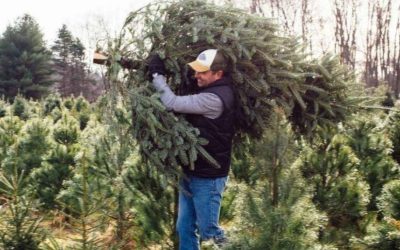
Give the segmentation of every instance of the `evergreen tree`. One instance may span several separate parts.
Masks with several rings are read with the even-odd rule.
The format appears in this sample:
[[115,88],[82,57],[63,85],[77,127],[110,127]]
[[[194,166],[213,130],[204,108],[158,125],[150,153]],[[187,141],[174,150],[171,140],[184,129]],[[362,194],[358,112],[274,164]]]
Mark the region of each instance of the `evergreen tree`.
[[42,167],[37,168],[32,172],[31,177],[34,181],[31,185],[33,188],[36,196],[41,202],[43,207],[48,209],[56,207],[55,198],[59,193],[65,180],[66,181],[71,178],[73,170],[76,165],[74,159],[75,156],[79,150],[79,126],[77,121],[66,112],[65,112],[62,117],[53,127],[53,131],[52,135],[55,142],[52,146],[48,156],[46,156],[45,160],[41,166]]
[[7,105],[5,101],[0,99],[0,118],[6,116],[7,112]]
[[[19,139],[22,123],[17,117],[9,116],[1,119],[0,124],[2,135],[2,139],[6,139],[1,143],[2,153],[0,161],[0,195],[1,199],[0,214],[0,249],[27,249],[31,250],[40,249],[39,244],[45,239],[46,235],[39,225],[41,218],[37,211],[38,203],[32,196],[28,187],[29,179],[29,168],[21,168],[23,160],[18,157],[24,158],[24,148],[18,146],[21,141]],[[3,147],[7,147],[5,151]]]
[[368,208],[371,211],[377,211],[377,203],[376,199],[380,194],[384,185],[391,180],[398,178],[400,175],[400,171],[398,163],[392,158],[393,146],[392,142],[390,140],[390,134],[391,128],[387,124],[387,117],[383,112],[381,113],[375,111],[374,115],[364,114],[359,114],[347,124],[346,132],[348,136],[348,143],[359,160],[358,170],[362,173],[369,185],[371,194],[371,199]]
[[[15,144],[18,139],[23,123],[18,117],[14,116],[8,116],[0,118],[0,162],[4,162],[10,152],[10,148]],[[3,165],[0,166],[3,168]]]
[[42,106],[43,111],[43,115],[48,115],[56,108],[61,109],[61,105],[62,101],[59,95],[57,94],[50,94],[44,99],[43,104],[43,108]]
[[29,117],[29,112],[27,100],[20,96],[16,96],[12,105],[11,110],[13,115],[18,117],[23,120],[27,120]]
[[280,112],[272,114],[271,123],[262,139],[251,148],[250,155],[252,163],[249,167],[254,169],[253,173],[253,184],[241,191],[239,198],[235,201],[237,213],[235,223],[239,228],[239,233],[230,236],[232,241],[228,249],[267,249],[271,250],[290,249],[330,249],[327,245],[322,247],[318,241],[319,233],[325,226],[327,220],[325,215],[321,213],[313,203],[311,193],[299,170],[299,163],[295,161],[296,149],[289,126]]
[[50,132],[49,128],[49,121],[37,118],[32,118],[23,125],[15,143],[8,149],[7,155],[3,163],[3,169],[5,174],[11,174],[14,169],[25,173],[24,177],[28,178],[33,169],[41,167],[51,147],[51,143],[48,136]]
[[26,14],[18,19],[13,26],[8,26],[0,41],[0,93],[8,98],[13,98],[19,93],[26,97],[39,98],[48,92],[48,88],[53,82],[51,78],[52,73],[51,66],[51,53],[46,49],[42,34],[36,21],[30,16]]
[[321,128],[317,130],[318,132],[318,138],[316,135],[313,145],[308,146],[304,145],[305,149],[302,153],[300,168],[304,177],[314,189],[312,200],[321,211],[327,214],[329,221],[327,226],[320,236],[322,241],[326,243],[333,242],[340,248],[347,248],[350,244],[350,239],[355,235],[359,235],[365,233],[362,226],[364,218],[367,218],[367,207],[370,201],[371,196],[368,183],[365,181],[365,177],[358,169],[360,161],[350,146],[348,138],[339,132],[334,128]]
[[400,248],[400,180],[394,179],[384,185],[381,194],[377,199],[378,207],[381,212],[385,217],[381,220],[377,220],[373,217],[373,224],[367,228],[367,235],[361,239],[354,239],[352,246],[357,249],[387,250],[398,249]]
[[[101,122],[108,124],[102,131],[95,134],[95,131],[90,131],[90,127],[85,131],[86,135],[92,137],[91,144],[95,151],[94,162],[94,166],[96,171],[96,175],[101,178],[105,196],[102,198],[108,200],[106,216],[111,219],[111,223],[115,225],[115,229],[113,247],[120,249],[129,249],[130,244],[132,244],[132,235],[129,229],[133,227],[133,220],[128,219],[134,217],[130,209],[133,205],[133,197],[125,181],[130,173],[129,172],[130,163],[133,161],[132,156],[135,152],[135,145],[132,139],[129,135],[129,122],[126,111],[120,105],[116,104],[119,108],[117,108],[115,113],[110,113],[105,110],[101,117]],[[108,105],[114,105],[109,102]],[[79,106],[83,109],[85,107]]]
[[[223,52],[230,61],[229,69],[238,101],[235,120],[238,142],[246,141],[245,136],[257,141],[266,128],[272,113],[273,107],[278,106],[285,112],[294,129],[300,133],[311,137],[311,132],[319,125],[329,125],[345,119],[355,101],[350,97],[354,74],[341,65],[338,59],[329,55],[317,60],[309,60],[309,57],[301,52],[301,44],[293,37],[284,36],[271,20],[254,16],[237,9],[219,6],[196,0],[189,1],[177,1],[170,4],[157,3],[151,4],[127,17],[121,36],[114,40],[109,49],[110,65],[107,73],[111,83],[109,91],[116,98],[124,98],[128,106],[132,108],[132,129],[133,135],[140,145],[141,155],[153,165],[165,171],[175,172],[180,163],[190,166],[199,156],[212,161],[205,153],[202,147],[205,142],[198,139],[198,132],[185,121],[183,116],[166,111],[159,101],[158,96],[150,86],[145,59],[151,53],[158,53],[165,63],[168,73],[168,82],[172,90],[179,95],[192,94],[196,89],[195,80],[187,62],[192,61],[203,49],[216,48]],[[121,56],[134,59],[138,63],[135,69],[122,72],[119,63]]]
[[79,238],[72,238],[70,239],[76,243],[68,246],[69,249],[90,250],[101,249],[101,246],[98,235],[95,235],[97,231],[102,228],[102,221],[100,210],[103,208],[106,201],[101,194],[102,189],[96,177],[89,173],[92,171],[90,166],[94,160],[91,157],[90,148],[84,148],[75,156],[75,160],[77,163],[77,168],[72,178],[64,183],[65,189],[59,194],[57,198],[64,210],[66,215],[69,219],[69,223],[74,232],[78,234]]
[[[175,236],[175,198],[174,187],[170,185],[166,177],[159,172],[155,167],[146,163],[138,154],[137,142],[130,137],[131,122],[129,118],[129,113],[119,100],[109,98],[104,100],[100,109],[100,122],[107,125],[102,132],[92,133],[88,127],[84,133],[91,134],[93,146],[95,150],[94,165],[96,170],[96,174],[101,176],[104,188],[105,197],[108,201],[107,206],[107,215],[115,226],[114,242],[112,246],[121,249],[129,249],[133,239],[137,247],[147,247],[152,244],[158,244],[171,248],[175,242],[168,241]],[[141,230],[131,230],[136,228]]]
[[393,145],[393,150],[391,154],[395,161],[399,164],[400,164],[400,113],[395,111],[389,113],[389,118],[388,116],[389,121],[390,129],[389,135]]
[[139,161],[136,165],[132,165],[126,179],[127,188],[132,192],[134,198],[132,203],[135,211],[139,216],[134,221],[136,227],[141,228],[135,234],[135,238],[139,246],[146,247],[156,244],[168,249],[178,249],[178,244],[176,232],[177,204],[177,200],[178,194],[176,185],[177,181],[175,180],[175,185],[170,183],[174,180],[173,178],[168,179],[160,170],[152,166]]
[[0,171],[0,192],[2,196],[4,204],[0,215],[0,246],[4,249],[20,249],[33,250],[40,249],[39,245],[45,238],[44,231],[39,228],[39,223],[42,219],[35,215],[37,206],[37,204],[29,195],[26,191],[26,178],[23,172],[20,172],[16,169],[9,174],[5,175]]
[[68,29],[68,27],[64,24],[58,32],[58,37],[52,48],[56,70],[59,76],[59,80],[57,86],[58,90],[62,96],[78,96],[81,94],[90,97],[90,85],[94,85],[94,81],[90,79],[86,64],[84,61],[85,51],[85,47],[78,38],[73,37],[72,33]]
[[69,96],[70,80],[70,74],[71,76],[70,67],[72,63],[71,52],[73,44],[73,38],[71,33],[68,29],[65,23],[58,32],[58,39],[54,43],[52,47],[56,69],[56,72],[60,75],[60,79],[58,87],[59,92],[64,96]]

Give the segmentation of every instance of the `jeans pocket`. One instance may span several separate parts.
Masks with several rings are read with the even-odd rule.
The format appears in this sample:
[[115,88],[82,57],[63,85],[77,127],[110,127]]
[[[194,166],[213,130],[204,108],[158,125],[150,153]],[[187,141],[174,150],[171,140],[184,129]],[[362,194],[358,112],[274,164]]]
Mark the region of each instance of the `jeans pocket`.
[[214,190],[215,188],[214,192],[215,192],[222,195],[223,192],[225,188],[227,182],[227,178],[229,177],[222,177],[220,178],[216,178],[214,181]]

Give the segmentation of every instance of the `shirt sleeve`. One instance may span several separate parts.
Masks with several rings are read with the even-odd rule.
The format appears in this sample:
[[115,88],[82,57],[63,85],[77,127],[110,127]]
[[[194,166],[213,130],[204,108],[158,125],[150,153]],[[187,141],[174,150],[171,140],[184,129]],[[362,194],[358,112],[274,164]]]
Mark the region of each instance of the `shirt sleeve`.
[[223,103],[219,96],[215,94],[211,93],[201,93],[192,95],[178,96],[174,94],[167,84],[164,76],[160,75],[153,75],[153,85],[156,89],[161,95],[160,99],[163,104],[169,110],[180,113],[193,114],[199,114],[211,119],[217,118],[222,114],[223,110]]

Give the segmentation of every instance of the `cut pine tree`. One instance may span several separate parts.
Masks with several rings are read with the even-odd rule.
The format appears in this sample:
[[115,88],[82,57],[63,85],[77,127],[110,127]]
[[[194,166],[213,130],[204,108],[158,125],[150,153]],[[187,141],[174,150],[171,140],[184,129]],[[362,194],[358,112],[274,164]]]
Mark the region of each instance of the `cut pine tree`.
[[237,98],[236,130],[238,138],[248,137],[252,139],[259,138],[267,126],[275,106],[284,111],[296,132],[309,137],[317,126],[333,125],[344,120],[356,103],[350,94],[355,80],[354,73],[342,66],[337,57],[326,55],[319,59],[313,59],[304,52],[302,44],[295,38],[283,34],[272,20],[247,13],[241,10],[225,6],[220,6],[197,0],[162,2],[149,5],[129,15],[124,25],[120,36],[108,51],[114,60],[109,69],[110,78],[113,83],[112,91],[124,95],[126,104],[132,106],[133,134],[138,140],[144,155],[153,163],[162,167],[178,165],[182,163],[193,163],[197,156],[192,150],[196,149],[204,157],[204,150],[199,151],[203,142],[198,138],[198,131],[194,129],[179,115],[164,110],[148,81],[145,62],[134,70],[122,71],[117,61],[122,57],[144,62],[150,53],[158,53],[165,62],[168,72],[168,82],[175,93],[182,95],[194,93],[196,86],[192,71],[186,63],[195,59],[198,54],[205,49],[216,48],[223,52],[230,61],[230,74],[232,78]]

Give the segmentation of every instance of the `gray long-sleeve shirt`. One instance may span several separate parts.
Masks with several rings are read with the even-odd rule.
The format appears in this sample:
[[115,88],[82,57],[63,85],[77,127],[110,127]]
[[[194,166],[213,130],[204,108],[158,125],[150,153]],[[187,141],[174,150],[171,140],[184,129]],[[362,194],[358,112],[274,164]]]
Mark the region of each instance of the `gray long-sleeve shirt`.
[[161,95],[160,100],[168,110],[172,110],[179,113],[194,114],[199,114],[211,119],[217,118],[222,114],[223,110],[223,103],[221,99],[216,95],[212,93],[202,93],[191,95],[179,96],[175,95],[166,83],[166,79],[163,75],[153,74],[153,85],[156,89]]

